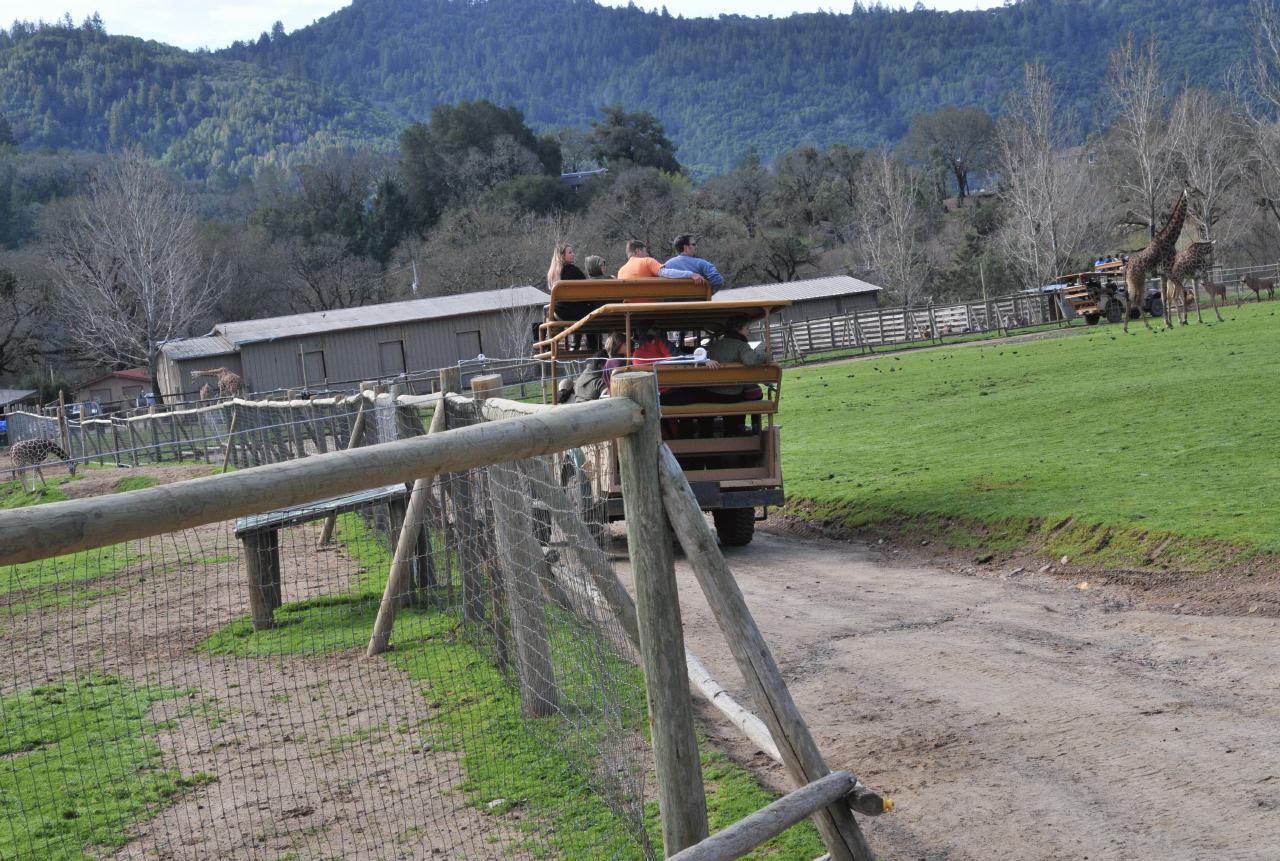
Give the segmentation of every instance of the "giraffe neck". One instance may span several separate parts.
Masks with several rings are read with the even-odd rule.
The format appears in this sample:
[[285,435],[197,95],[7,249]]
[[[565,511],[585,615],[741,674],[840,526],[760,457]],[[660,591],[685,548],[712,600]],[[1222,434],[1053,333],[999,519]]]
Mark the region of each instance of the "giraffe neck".
[[1161,229],[1152,240],[1151,247],[1163,249],[1171,247],[1175,243],[1184,223],[1187,209],[1187,194],[1184,190],[1179,197],[1168,219]]

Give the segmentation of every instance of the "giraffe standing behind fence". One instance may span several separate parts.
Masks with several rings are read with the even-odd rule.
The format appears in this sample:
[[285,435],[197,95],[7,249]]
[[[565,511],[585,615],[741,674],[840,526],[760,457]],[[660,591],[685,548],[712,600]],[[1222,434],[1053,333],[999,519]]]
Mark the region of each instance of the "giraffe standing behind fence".
[[[68,453],[52,439],[36,438],[15,443],[10,449],[10,457],[15,471],[34,467],[34,472],[42,484],[47,485],[39,465],[52,454],[65,462],[70,474],[74,477],[76,470],[76,464],[70,460]],[[35,490],[35,478],[31,483],[31,491]],[[26,488],[26,477],[24,473],[23,478],[24,491]]]
[[223,367],[209,369],[193,370],[190,377],[194,380],[203,377],[215,377],[217,381],[219,397],[233,397],[239,394],[242,388],[242,381],[240,376]]

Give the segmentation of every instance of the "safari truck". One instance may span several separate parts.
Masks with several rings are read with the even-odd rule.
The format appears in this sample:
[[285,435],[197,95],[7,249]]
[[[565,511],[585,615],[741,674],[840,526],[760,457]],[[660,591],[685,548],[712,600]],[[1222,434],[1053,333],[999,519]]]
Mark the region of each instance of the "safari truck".
[[[1068,321],[1077,317],[1083,317],[1087,325],[1095,325],[1104,318],[1111,323],[1123,323],[1126,298],[1126,285],[1123,261],[1113,259],[1097,264],[1093,270],[1059,276],[1055,284],[1064,316]],[[1153,316],[1161,316],[1163,312],[1163,302],[1158,282],[1148,282],[1143,301],[1148,312]]]
[[[563,382],[603,361],[586,346],[620,334],[623,345],[616,374],[632,370],[655,372],[660,391],[688,390],[677,405],[662,405],[663,437],[680,464],[703,510],[711,512],[721,544],[740,547],[752,541],[755,521],[783,501],[778,425],[774,422],[780,397],[781,369],[771,361],[769,317],[791,304],[789,300],[714,301],[708,286],[685,279],[564,280],[553,285],[545,323],[541,323],[536,350],[547,375],[546,399],[559,400]],[[723,364],[714,368],[707,366],[702,346],[723,333],[728,319],[739,316],[760,324],[767,359],[764,365]],[[612,446],[598,455],[578,457],[583,483],[590,483],[589,496],[600,517],[611,521],[624,518],[617,450]],[[651,326],[662,336],[677,335],[673,357],[651,362],[631,359],[636,335]],[[708,388],[744,387],[743,400],[734,402],[711,401]],[[576,310],[591,309],[576,321],[556,320],[557,304],[575,302]]]

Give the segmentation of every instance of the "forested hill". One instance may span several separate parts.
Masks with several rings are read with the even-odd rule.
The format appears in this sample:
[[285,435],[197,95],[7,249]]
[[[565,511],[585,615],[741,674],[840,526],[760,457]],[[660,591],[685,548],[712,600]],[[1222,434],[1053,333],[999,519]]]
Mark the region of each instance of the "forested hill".
[[215,165],[240,168],[278,132],[299,147],[313,138],[392,135],[391,124],[426,118],[437,104],[482,98],[520,108],[538,129],[587,125],[606,104],[656,113],[680,147],[679,159],[699,175],[728,167],[752,146],[765,157],[807,142],[865,145],[902,136],[913,114],[948,104],[977,104],[996,113],[1029,59],[1043,58],[1085,130],[1096,125],[1106,107],[1099,102],[1109,52],[1127,35],[1158,40],[1166,78],[1214,87],[1251,50],[1246,0],[1028,0],[988,11],[948,13],[857,7],[849,14],[816,13],[777,19],[686,19],[629,8],[600,7],[589,0],[355,0],[352,5],[292,34],[276,33],[207,56],[75,28],[11,34],[0,43],[0,111],[15,121],[21,143],[105,147],[120,139],[139,138],[189,170],[207,155]]
[[697,170],[726,167],[752,145],[765,156],[808,142],[866,145],[902,136],[913,114],[948,104],[976,104],[996,112],[1031,58],[1042,57],[1088,127],[1093,121],[1110,51],[1131,31],[1137,39],[1158,38],[1169,80],[1218,86],[1229,67],[1251,49],[1245,0],[1028,0],[989,11],[950,13],[857,8],[850,14],[807,14],[778,19],[685,19],[628,8],[603,7],[586,0],[357,0],[349,7],[282,39],[232,47],[224,55],[262,64],[279,72],[296,72],[414,117],[425,117],[434,103],[480,98],[521,107],[530,123],[543,128],[585,124],[601,105],[615,103],[658,115],[680,147],[680,160]]
[[108,35],[96,21],[78,27],[68,22],[38,27],[20,25],[0,34],[0,115],[5,118],[17,143],[25,148],[45,147],[103,152],[116,151],[128,144],[141,144],[150,155],[162,157],[191,176],[202,178],[221,172],[241,175],[270,160],[312,154],[333,143],[381,140],[391,147],[402,122],[334,90],[324,90],[307,79],[277,75],[255,65],[183,50],[131,37]]

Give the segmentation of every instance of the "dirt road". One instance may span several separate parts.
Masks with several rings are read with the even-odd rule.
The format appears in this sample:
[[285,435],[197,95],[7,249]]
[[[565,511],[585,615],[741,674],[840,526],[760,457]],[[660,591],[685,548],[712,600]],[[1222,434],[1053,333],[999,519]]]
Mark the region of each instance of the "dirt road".
[[[729,552],[729,562],[830,765],[848,769],[895,798],[897,811],[866,824],[873,847],[884,859],[1280,859],[1280,620],[1167,614],[1131,609],[1121,596],[1046,577],[975,577],[898,563],[873,547],[760,533],[751,547]],[[726,687],[743,697],[738,673],[684,560],[679,562],[688,643]],[[782,787],[786,777],[725,724],[715,734],[734,755],[758,765]]]

